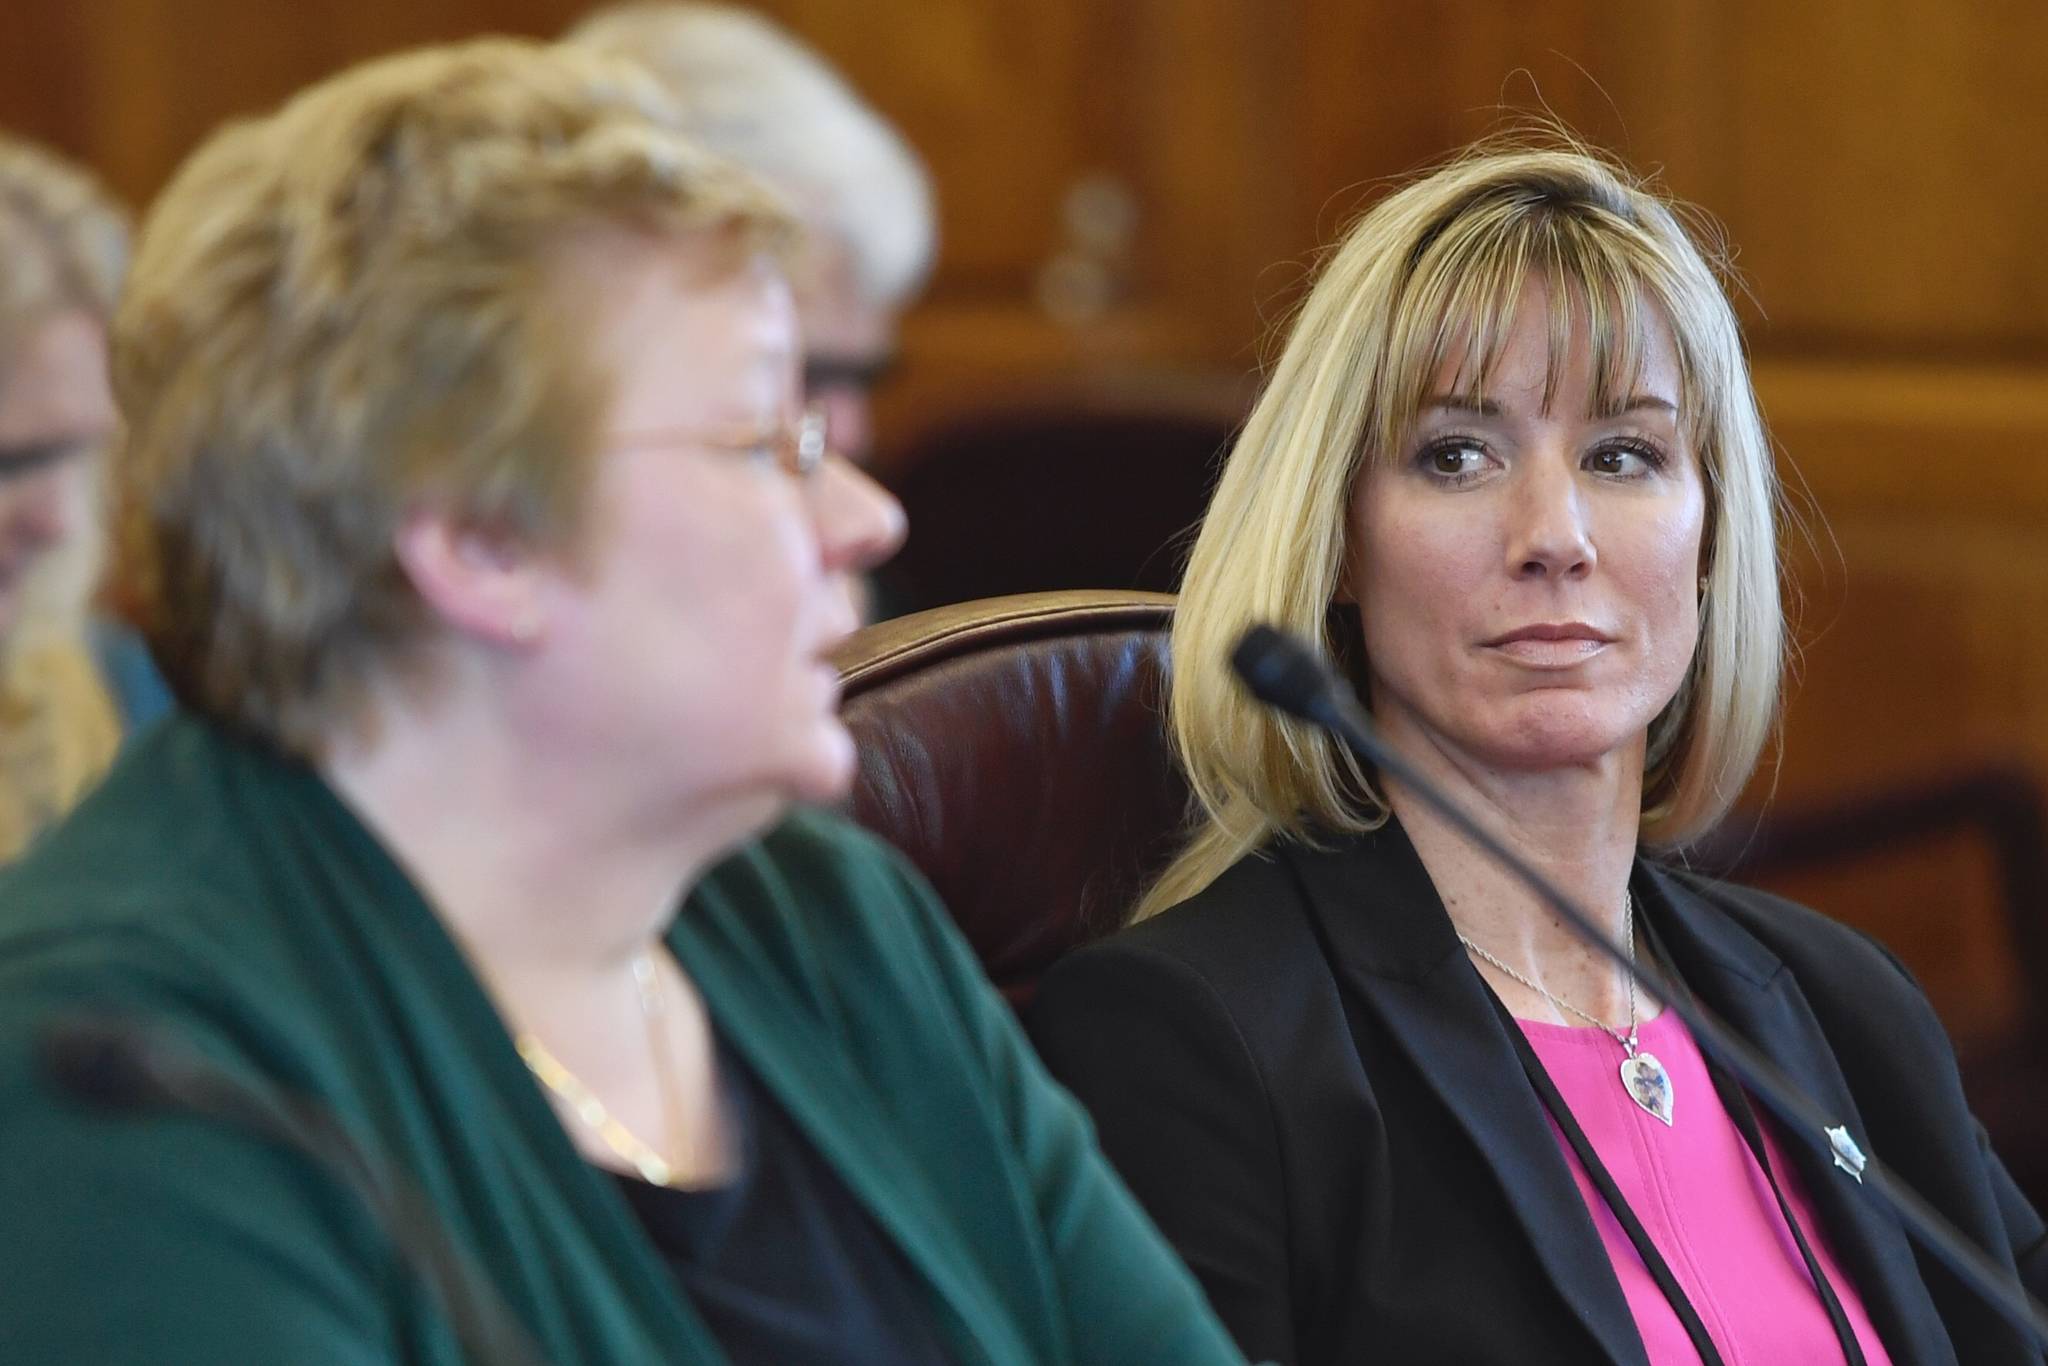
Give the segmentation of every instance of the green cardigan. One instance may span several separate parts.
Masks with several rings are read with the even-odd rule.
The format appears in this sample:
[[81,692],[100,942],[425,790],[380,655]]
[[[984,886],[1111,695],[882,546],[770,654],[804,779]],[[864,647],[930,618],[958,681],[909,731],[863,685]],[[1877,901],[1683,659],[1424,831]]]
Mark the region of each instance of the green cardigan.
[[[35,1033],[50,1012],[90,1002],[155,1018],[260,1087],[317,1096],[358,1140],[409,1175],[555,1363],[719,1362],[724,1358],[616,1192],[578,1156],[452,939],[393,860],[315,772],[180,717],[140,740],[94,796],[0,882],[0,1359],[7,1362],[357,1364],[460,1361],[452,1331],[355,1198],[317,1167],[228,1125],[173,1114],[120,1121],[82,1112],[53,1094],[32,1066]],[[1047,1076],[926,887],[881,846],[833,817],[801,812],[704,878],[668,935],[719,1026],[905,1254],[962,1361],[994,1363],[1200,1363],[1241,1361],[1194,1286],[1099,1155],[1081,1111]]]

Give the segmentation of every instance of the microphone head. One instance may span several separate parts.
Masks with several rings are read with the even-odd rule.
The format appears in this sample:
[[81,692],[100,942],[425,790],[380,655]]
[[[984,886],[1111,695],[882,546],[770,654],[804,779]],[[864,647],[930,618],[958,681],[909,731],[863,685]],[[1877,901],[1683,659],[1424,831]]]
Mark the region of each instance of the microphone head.
[[1269,705],[1301,719],[1325,724],[1332,682],[1329,671],[1311,647],[1269,624],[1256,624],[1244,632],[1231,654],[1231,667],[1253,695]]
[[136,1025],[109,1017],[81,1016],[52,1021],[43,1028],[36,1046],[43,1074],[71,1099],[104,1110],[129,1111],[158,1103],[164,1094],[148,1035]]

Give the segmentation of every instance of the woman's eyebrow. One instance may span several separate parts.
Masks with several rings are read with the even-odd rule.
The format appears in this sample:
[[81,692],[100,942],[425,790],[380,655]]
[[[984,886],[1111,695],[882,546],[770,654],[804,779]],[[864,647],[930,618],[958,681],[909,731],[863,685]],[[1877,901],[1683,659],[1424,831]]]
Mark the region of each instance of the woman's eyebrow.
[[[1422,412],[1460,413],[1489,418],[1498,418],[1504,410],[1497,401],[1470,396],[1446,394],[1432,397],[1423,403]],[[1648,394],[1632,394],[1602,408],[1595,416],[1603,418],[1621,416],[1636,412],[1660,412],[1676,416],[1678,412],[1677,405],[1668,399]]]
[[1445,394],[1432,397],[1424,403],[1423,410],[1465,413],[1483,417],[1499,417],[1503,409],[1497,401],[1466,395]]
[[1661,412],[1675,416],[1678,412],[1677,404],[1659,396],[1644,394],[1634,394],[1604,408],[1598,416],[1613,417],[1641,411]]

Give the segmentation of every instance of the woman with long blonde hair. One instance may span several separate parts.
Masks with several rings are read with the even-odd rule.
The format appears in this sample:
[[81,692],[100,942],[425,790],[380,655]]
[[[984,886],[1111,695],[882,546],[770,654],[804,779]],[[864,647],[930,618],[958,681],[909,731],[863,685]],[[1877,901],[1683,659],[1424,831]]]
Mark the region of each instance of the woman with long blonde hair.
[[1173,630],[1172,737],[1200,807],[1191,841],[1137,907],[1137,926],[1063,961],[1044,982],[1031,1023],[1048,1064],[1093,1110],[1105,1148],[1190,1265],[1249,1356],[1289,1362],[2039,1362],[2039,1352],[1917,1253],[1812,1136],[1781,1133],[1696,1046],[1684,1026],[1403,787],[1365,769],[1328,736],[1261,707],[1228,676],[1229,647],[1250,623],[1275,622],[1313,640],[1347,673],[1389,744],[1764,1052],[1956,1222],[2039,1289],[2048,1278],[2043,1226],[1982,1141],[1938,1021],[1899,963],[1869,938],[1800,907],[1691,874],[1673,854],[1715,825],[1745,785],[1773,728],[1784,649],[1772,462],[1732,308],[1705,245],[1669,204],[1621,168],[1572,145],[1480,147],[1389,195],[1355,225],[1323,266],[1227,467],[1193,551]]

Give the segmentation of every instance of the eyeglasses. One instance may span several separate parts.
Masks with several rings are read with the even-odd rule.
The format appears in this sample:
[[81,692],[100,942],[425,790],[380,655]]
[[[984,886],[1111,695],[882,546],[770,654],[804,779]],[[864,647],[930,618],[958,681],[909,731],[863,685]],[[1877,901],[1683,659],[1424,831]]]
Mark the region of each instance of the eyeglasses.
[[0,445],[0,483],[22,479],[85,454],[95,447],[95,439],[67,437],[26,442],[18,445]]
[[892,353],[873,356],[855,356],[815,354],[806,357],[804,365],[804,381],[806,392],[844,391],[866,396],[889,378],[899,367],[899,357]]
[[771,460],[792,477],[808,480],[822,465],[829,450],[827,417],[823,404],[811,403],[804,407],[795,423],[751,439],[734,439],[693,430],[675,430],[629,435],[608,443],[607,450],[653,449],[686,445],[761,460]]

